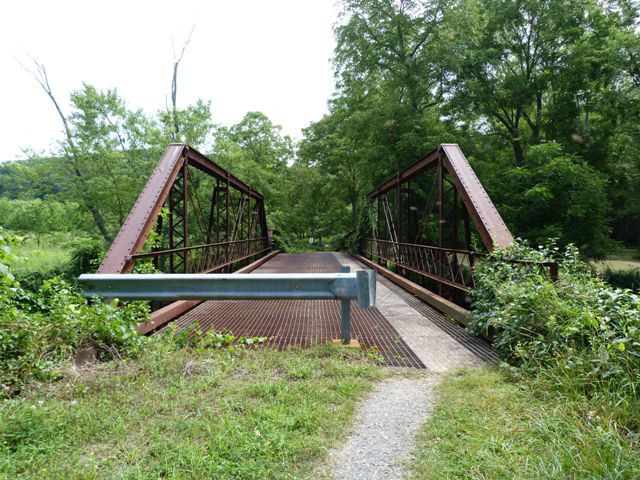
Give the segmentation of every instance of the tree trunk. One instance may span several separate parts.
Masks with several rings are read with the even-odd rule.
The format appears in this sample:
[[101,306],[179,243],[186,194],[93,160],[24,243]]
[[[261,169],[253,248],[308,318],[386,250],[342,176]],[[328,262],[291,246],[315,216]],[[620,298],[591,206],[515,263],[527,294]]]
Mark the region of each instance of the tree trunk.
[[30,72],[35,78],[49,97],[53,104],[62,122],[67,140],[68,146],[66,149],[72,163],[72,169],[80,184],[76,186],[80,191],[80,197],[92,216],[101,235],[107,243],[111,243],[112,240],[106,228],[102,215],[84,189],[85,185],[84,177],[80,168],[80,154],[75,144],[68,120],[62,111],[60,106],[55,97],[49,83],[45,67],[41,64],[34,60],[38,72]]
[[524,153],[523,147],[520,138],[512,138],[512,145],[515,157],[516,165],[520,167],[524,166],[525,162]]

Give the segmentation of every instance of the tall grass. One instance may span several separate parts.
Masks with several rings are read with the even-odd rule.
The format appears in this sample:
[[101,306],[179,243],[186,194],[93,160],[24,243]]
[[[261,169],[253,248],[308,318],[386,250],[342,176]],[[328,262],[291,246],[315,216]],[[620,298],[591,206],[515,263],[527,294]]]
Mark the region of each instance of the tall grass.
[[611,424],[612,419],[597,409],[588,398],[581,395],[560,394],[543,379],[515,378],[502,371],[486,368],[463,371],[444,379],[437,390],[437,405],[417,438],[416,460],[412,462],[410,478],[427,480],[450,479],[584,479],[640,479],[640,451],[637,436],[624,434]]

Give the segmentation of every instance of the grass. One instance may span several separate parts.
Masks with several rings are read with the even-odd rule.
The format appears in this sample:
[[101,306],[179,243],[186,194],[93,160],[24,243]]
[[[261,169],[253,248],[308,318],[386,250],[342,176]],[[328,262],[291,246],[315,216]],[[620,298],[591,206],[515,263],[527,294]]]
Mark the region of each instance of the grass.
[[624,248],[614,254],[608,255],[606,259],[601,261],[593,262],[598,272],[603,273],[608,269],[615,271],[626,270],[640,269],[640,252],[638,249]]
[[12,247],[12,252],[16,254],[18,258],[16,263],[12,270],[19,275],[36,271],[50,271],[65,264],[69,259],[69,254],[67,250],[61,246],[61,241],[58,237],[52,236],[43,236],[39,244],[34,237],[25,237],[16,245]]
[[637,438],[622,435],[610,424],[591,410],[588,403],[557,396],[540,384],[528,386],[521,382],[513,382],[503,373],[490,369],[462,371],[445,379],[438,388],[438,404],[419,435],[415,460],[411,467],[412,479],[564,479],[631,479],[640,477],[640,451]]
[[188,350],[168,351],[166,347],[155,347],[141,360],[104,364],[90,374],[80,373],[65,380],[35,389],[19,398],[0,404],[0,477],[15,479],[159,478],[210,479],[287,479],[308,477],[329,448],[346,435],[356,403],[382,374],[382,369],[363,359],[363,355],[335,347],[326,346],[302,351],[212,351]]

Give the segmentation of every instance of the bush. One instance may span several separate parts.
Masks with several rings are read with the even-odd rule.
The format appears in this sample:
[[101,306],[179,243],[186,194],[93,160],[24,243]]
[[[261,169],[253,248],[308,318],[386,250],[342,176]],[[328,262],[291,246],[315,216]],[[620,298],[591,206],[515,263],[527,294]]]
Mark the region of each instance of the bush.
[[490,172],[487,188],[503,217],[512,230],[520,233],[522,237],[536,243],[543,242],[550,237],[558,237],[562,245],[575,244],[588,256],[601,258],[612,246],[608,228],[609,216],[609,201],[607,197],[607,176],[597,171],[578,156],[569,154],[557,143],[549,142],[530,147],[527,151],[527,167],[493,164],[487,167]]
[[24,290],[31,291],[38,291],[46,281],[56,277],[64,276],[66,272],[66,268],[63,266],[53,266],[55,267],[32,270],[21,272],[17,272],[14,274],[16,280]]
[[62,363],[71,359],[78,348],[84,346],[95,346],[103,355],[125,355],[137,352],[145,338],[136,333],[137,323],[147,317],[148,308],[146,304],[140,302],[125,304],[116,309],[116,301],[106,304],[98,300],[89,302],[72,286],[60,279],[46,280],[40,289],[34,292],[24,291],[11,273],[10,266],[14,259],[10,248],[11,240],[6,238],[0,228],[0,383],[4,387],[0,391],[0,396],[16,394],[25,382],[33,380],[44,381],[56,377]]
[[349,241],[348,234],[336,234],[330,238],[329,245],[330,251],[342,251],[347,250]]
[[76,279],[81,273],[92,273],[96,271],[104,255],[104,247],[103,242],[93,239],[85,239],[78,240],[71,245],[70,252],[70,259],[67,265],[65,273],[68,279]]
[[639,268],[628,270],[618,270],[618,271],[607,268],[603,276],[606,282],[618,288],[626,288],[638,293],[640,290],[640,270]]
[[[562,255],[556,247],[534,250],[521,245],[492,253],[489,260],[479,264],[476,270],[477,288],[474,292],[474,309],[469,329],[475,333],[492,333],[495,345],[502,358],[524,372],[533,373],[552,370],[566,385],[586,395],[614,394],[621,403],[638,405],[640,394],[640,298],[629,290],[616,288],[607,284],[591,271],[591,267],[580,259],[576,248],[570,245]],[[512,265],[503,261],[509,258],[536,260],[548,260],[554,257],[559,261],[559,281],[554,283],[535,269]]]

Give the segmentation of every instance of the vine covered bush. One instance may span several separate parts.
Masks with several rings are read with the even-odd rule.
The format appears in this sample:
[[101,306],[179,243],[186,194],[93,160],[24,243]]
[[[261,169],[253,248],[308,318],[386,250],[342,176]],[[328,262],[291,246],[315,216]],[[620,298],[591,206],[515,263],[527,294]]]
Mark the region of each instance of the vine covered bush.
[[116,308],[116,301],[107,304],[95,299],[89,302],[73,286],[57,278],[46,280],[37,291],[31,292],[23,289],[11,273],[11,266],[15,259],[11,251],[12,240],[0,231],[0,396],[16,394],[26,381],[46,381],[60,375],[60,366],[73,357],[78,348],[93,346],[104,356],[122,356],[137,353],[145,338],[138,335],[136,329],[138,322],[149,314],[147,305],[141,302],[124,304]]
[[[617,288],[607,284],[593,272],[589,264],[581,260],[576,247],[570,246],[563,252],[553,245],[536,249],[521,244],[511,248],[494,251],[488,260],[478,265],[476,271],[478,286],[474,293],[474,309],[469,329],[476,334],[487,333],[493,336],[493,343],[504,360],[524,371],[534,373],[544,369],[553,369],[563,380],[587,395],[603,392],[615,393],[628,401],[637,402],[640,395],[640,298],[630,290]],[[502,260],[521,259],[541,261],[557,260],[559,267],[559,280],[554,283],[540,269],[508,263]]]

